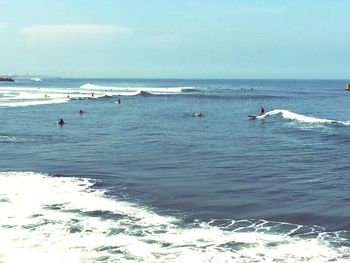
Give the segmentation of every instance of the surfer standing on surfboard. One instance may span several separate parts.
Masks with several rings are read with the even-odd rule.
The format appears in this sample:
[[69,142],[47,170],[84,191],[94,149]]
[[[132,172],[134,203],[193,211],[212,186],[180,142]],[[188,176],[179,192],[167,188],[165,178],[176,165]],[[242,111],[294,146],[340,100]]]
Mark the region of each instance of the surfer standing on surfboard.
[[263,115],[265,113],[265,109],[261,106],[259,106],[260,115]]
[[257,117],[261,116],[265,114],[265,109],[261,106],[259,106],[259,110],[260,114],[259,116],[253,115],[248,115],[248,117],[252,120],[254,120],[258,118],[258,119],[262,119],[266,116],[264,116],[260,118]]

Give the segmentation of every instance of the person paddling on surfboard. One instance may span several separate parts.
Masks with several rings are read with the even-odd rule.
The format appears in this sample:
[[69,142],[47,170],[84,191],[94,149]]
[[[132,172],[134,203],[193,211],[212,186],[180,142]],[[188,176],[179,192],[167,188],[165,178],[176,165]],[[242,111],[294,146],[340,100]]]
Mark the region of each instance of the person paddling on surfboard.
[[260,115],[266,114],[265,113],[265,109],[261,106],[259,106]]

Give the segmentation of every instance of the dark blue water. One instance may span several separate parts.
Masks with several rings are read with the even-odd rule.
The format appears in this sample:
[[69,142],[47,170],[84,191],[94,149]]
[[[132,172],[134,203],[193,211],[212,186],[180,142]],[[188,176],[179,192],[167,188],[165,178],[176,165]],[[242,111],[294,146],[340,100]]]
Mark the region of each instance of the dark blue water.
[[[182,220],[184,225],[197,222],[210,223],[215,219],[229,222],[244,220],[267,220],[265,222],[282,222],[309,228],[317,225],[324,233],[350,230],[350,197],[350,165],[347,160],[350,155],[350,108],[350,94],[343,90],[345,80],[139,80],[117,79],[45,79],[37,84],[24,79],[13,83],[0,83],[0,87],[30,87],[76,89],[87,83],[101,86],[140,87],[190,87],[194,90],[174,94],[100,97],[95,99],[76,99],[63,103],[16,107],[0,106],[0,172],[28,171],[66,177],[94,179],[98,181],[91,188],[105,191],[113,199],[122,200],[145,207],[162,216],[171,216]],[[251,120],[246,115],[258,113],[258,105],[264,106],[267,113],[278,109],[287,114],[273,114],[263,119]],[[346,260],[347,253],[338,251],[340,255],[333,258]],[[62,117],[66,123],[62,127],[55,122]],[[203,117],[196,117],[192,114],[202,112]],[[117,98],[121,98],[122,104],[115,103]],[[304,121],[309,117],[314,117],[314,121]],[[336,246],[348,249],[348,244]],[[84,109],[84,114],[79,114],[80,109]]]

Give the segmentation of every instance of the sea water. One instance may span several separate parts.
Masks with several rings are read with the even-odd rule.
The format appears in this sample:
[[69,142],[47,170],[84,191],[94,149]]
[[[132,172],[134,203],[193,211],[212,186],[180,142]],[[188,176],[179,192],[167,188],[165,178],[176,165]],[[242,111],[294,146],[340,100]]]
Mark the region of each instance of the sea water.
[[[154,80],[42,78],[39,82],[23,77],[12,83],[0,82],[0,262],[350,262],[350,165],[348,161],[350,154],[350,94],[343,89],[344,80]],[[258,115],[258,105],[265,107],[266,114],[252,121],[247,115]],[[56,123],[61,117],[67,123],[61,126]]]

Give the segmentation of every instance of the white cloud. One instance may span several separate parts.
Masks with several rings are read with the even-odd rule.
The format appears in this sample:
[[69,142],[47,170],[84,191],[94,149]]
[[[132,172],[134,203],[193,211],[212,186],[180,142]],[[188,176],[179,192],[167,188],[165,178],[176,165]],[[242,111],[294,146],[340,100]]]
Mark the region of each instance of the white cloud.
[[36,26],[24,27],[20,29],[20,33],[26,37],[28,41],[32,42],[39,41],[48,41],[52,40],[59,41],[78,41],[92,39],[96,40],[100,38],[112,38],[117,37],[124,36],[133,32],[133,29],[128,28],[124,27],[119,27],[111,25],[101,25],[79,24],[74,25],[42,25]]

